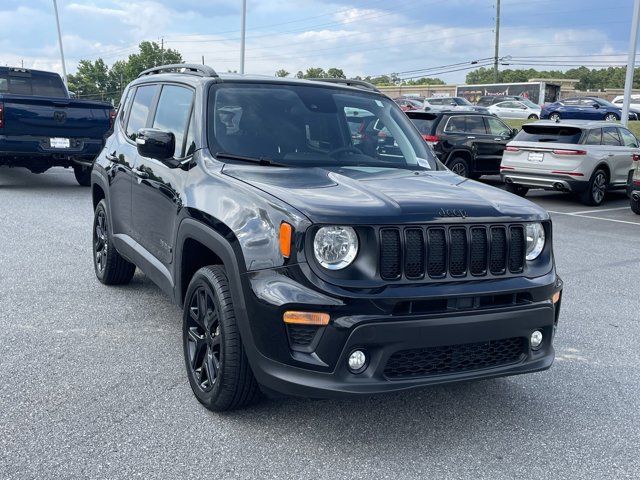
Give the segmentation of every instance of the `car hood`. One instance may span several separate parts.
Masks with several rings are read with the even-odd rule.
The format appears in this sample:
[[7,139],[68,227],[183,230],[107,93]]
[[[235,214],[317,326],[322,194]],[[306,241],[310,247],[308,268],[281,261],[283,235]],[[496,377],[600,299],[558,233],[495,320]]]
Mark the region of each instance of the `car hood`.
[[315,223],[378,224],[398,224],[432,222],[467,222],[540,220],[549,218],[547,212],[531,202],[494,187],[462,178],[448,171],[414,171],[402,169],[351,167],[343,168],[324,168],[314,167],[288,168],[226,164],[223,169],[224,174],[251,185],[289,204]]

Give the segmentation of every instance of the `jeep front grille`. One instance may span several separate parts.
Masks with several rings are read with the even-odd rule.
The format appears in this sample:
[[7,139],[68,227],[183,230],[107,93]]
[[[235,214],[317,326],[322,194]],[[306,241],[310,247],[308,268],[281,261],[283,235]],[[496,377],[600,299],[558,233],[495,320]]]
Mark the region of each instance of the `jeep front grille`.
[[386,280],[416,280],[425,278],[436,279],[494,276],[523,273],[525,264],[526,239],[524,225],[459,226],[411,227],[381,227],[380,232],[380,250],[379,254],[380,276]]

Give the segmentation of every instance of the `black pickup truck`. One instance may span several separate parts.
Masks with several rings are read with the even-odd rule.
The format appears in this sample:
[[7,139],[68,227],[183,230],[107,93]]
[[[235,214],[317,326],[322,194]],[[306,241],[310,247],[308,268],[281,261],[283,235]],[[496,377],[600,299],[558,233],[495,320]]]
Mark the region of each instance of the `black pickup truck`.
[[115,111],[109,103],[72,99],[59,75],[49,72],[18,68],[0,67],[0,166],[24,167],[35,173],[41,173],[54,166],[73,167],[76,178],[81,185],[88,186],[90,182],[90,172],[95,158],[102,148],[106,137],[111,129]]
[[[259,391],[325,397],[399,391],[426,385],[540,371],[550,367],[554,358],[553,339],[560,311],[562,284],[554,268],[551,219],[543,209],[515,195],[456,175],[441,164],[400,107],[367,83],[348,80],[315,81],[217,73],[205,65],[171,65],[148,70],[128,86],[113,130],[91,173],[94,217],[92,254],[97,278],[104,284],[127,284],[139,268],[183,308],[183,347],[188,380],[198,400],[212,410],[236,409],[255,400]],[[376,136],[352,127],[358,117],[379,124]]]

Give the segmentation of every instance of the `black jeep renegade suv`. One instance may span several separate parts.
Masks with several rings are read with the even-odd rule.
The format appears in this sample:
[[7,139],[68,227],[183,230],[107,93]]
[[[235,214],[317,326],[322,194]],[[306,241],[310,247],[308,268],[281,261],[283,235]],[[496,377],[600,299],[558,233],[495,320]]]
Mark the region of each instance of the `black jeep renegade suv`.
[[[137,266],[183,309],[183,344],[188,379],[198,400],[212,410],[237,408],[256,400],[260,391],[316,397],[396,391],[431,384],[517,374],[547,369],[555,358],[552,342],[560,308],[561,282],[554,269],[551,222],[546,212],[524,199],[453,174],[440,164],[411,122],[395,103],[366,83],[350,81],[327,82],[217,74],[209,67],[194,65],[173,65],[149,69],[127,87],[112,135],[91,172],[95,212],[93,248],[96,276],[105,284],[127,284]],[[379,129],[360,129],[373,120]]]

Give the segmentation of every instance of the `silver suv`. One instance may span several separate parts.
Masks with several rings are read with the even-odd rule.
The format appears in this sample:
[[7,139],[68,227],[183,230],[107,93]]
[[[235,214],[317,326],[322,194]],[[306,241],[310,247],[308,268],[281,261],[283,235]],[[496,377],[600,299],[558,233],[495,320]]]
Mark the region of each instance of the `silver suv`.
[[629,130],[616,123],[596,121],[582,121],[576,120],[559,123],[551,121],[539,121],[524,125],[516,137],[506,145],[501,164],[501,175],[508,191],[524,196],[530,188],[540,188],[579,193],[582,202],[588,205],[597,206],[602,204],[607,190],[627,188],[633,160],[640,159],[639,142]]

